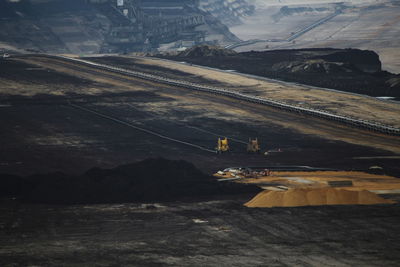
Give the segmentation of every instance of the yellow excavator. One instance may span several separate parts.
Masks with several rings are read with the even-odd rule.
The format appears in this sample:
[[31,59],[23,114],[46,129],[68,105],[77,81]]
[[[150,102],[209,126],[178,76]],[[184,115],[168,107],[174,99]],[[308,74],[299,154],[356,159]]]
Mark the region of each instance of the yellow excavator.
[[220,154],[224,152],[227,152],[229,149],[229,143],[227,138],[225,137],[224,139],[218,138],[218,140],[216,150],[217,153]]
[[260,148],[258,140],[258,138],[252,139],[253,138],[249,138],[249,142],[247,146],[247,152],[250,153],[260,153]]

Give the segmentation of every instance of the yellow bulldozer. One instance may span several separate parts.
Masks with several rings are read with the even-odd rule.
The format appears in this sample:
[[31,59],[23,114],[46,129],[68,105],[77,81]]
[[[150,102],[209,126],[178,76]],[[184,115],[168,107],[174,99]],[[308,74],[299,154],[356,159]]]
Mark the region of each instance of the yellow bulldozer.
[[258,138],[252,139],[253,138],[249,138],[249,143],[247,145],[247,152],[250,153],[260,153],[260,147],[259,145]]
[[227,152],[229,149],[229,143],[227,138],[225,137],[224,139],[218,138],[218,140],[216,150],[217,153],[220,154],[224,152]]

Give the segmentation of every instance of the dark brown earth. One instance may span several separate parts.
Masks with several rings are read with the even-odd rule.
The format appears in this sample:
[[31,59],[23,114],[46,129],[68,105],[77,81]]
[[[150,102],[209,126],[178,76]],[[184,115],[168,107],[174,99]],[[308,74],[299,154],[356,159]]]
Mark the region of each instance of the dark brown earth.
[[399,205],[379,206],[341,206],[292,208],[250,209],[240,205],[249,198],[240,198],[235,200],[225,200],[191,203],[178,202],[163,204],[159,203],[139,204],[67,206],[0,204],[0,266],[7,266],[397,266],[400,260],[400,236],[398,224],[400,218]]
[[[334,49],[324,48],[262,51],[254,51],[238,53],[229,53],[217,48],[209,49],[208,46],[198,46],[183,52],[177,55],[156,55],[159,57],[180,61],[184,61],[200,65],[214,67],[227,70],[235,70],[243,73],[256,75],[281,80],[300,83],[309,85],[374,96],[389,96],[400,98],[400,87],[396,84],[389,82],[398,76],[381,70],[381,63],[377,54],[373,51],[354,49]],[[218,53],[212,50],[220,51]]]
[[111,169],[94,168],[78,176],[67,175],[59,172],[44,174],[37,174],[25,177],[0,174],[0,199],[12,198],[24,203],[73,204],[121,203],[155,201],[167,202],[185,199],[187,201],[197,201],[202,198],[210,199],[223,196],[232,196],[244,194],[258,194],[261,190],[258,186],[245,184],[220,182],[212,176],[203,173],[192,164],[182,160],[176,161],[158,158],[148,159],[135,163],[124,165]]
[[[3,129],[0,134],[2,144],[0,172],[25,175],[58,171],[75,174],[79,174],[93,167],[108,168],[130,163],[152,157],[163,157],[169,159],[185,159],[207,173],[213,173],[218,170],[230,166],[308,165],[312,166],[345,169],[367,169],[375,164],[381,166],[390,174],[399,175],[399,159],[385,157],[396,155],[392,152],[338,141],[329,140],[313,135],[302,134],[289,127],[284,128],[273,121],[302,122],[305,126],[342,135],[353,135],[368,140],[372,144],[376,142],[396,145],[399,140],[369,132],[340,126],[321,120],[233,101],[226,98],[141,81],[116,75],[98,72],[99,77],[113,79],[123,86],[148,86],[138,90],[117,90],[116,85],[94,82],[103,92],[95,94],[88,92],[73,79],[67,87],[60,87],[58,82],[54,83],[54,91],[65,90],[65,95],[45,95],[38,93],[32,96],[10,95],[1,95],[0,119]],[[267,156],[247,154],[245,150],[246,144],[231,141],[232,152],[224,155],[220,155],[160,138],[70,105],[69,103],[83,107],[163,135],[200,146],[210,150],[214,150],[218,136],[226,136],[246,142],[249,137],[259,137],[263,151],[280,148],[283,152],[279,153],[271,153]],[[245,110],[253,114],[253,118],[248,115],[236,115],[225,113],[227,107],[231,109]],[[88,69],[79,67],[83,84],[91,77],[85,74]],[[43,69],[43,82],[51,88],[45,73],[53,77],[54,73]],[[21,76],[25,76],[26,70],[20,67]]]
[[[399,161],[395,153],[373,147],[397,145],[398,139],[303,116],[205,94],[153,83],[71,64],[66,66],[48,59],[34,58],[35,62],[44,68],[40,71],[41,82],[29,83],[29,78],[19,80],[2,77],[0,101],[0,173],[30,175],[36,173],[63,172],[68,176],[82,173],[93,167],[110,168],[152,157],[162,157],[189,161],[208,175],[224,167],[239,165],[255,166],[304,165],[345,169],[366,169],[374,165],[382,166],[387,173],[400,175]],[[77,205],[60,206],[23,204],[15,199],[0,200],[0,266],[272,266],[395,266],[400,260],[399,252],[400,236],[398,224],[400,217],[398,204],[377,206],[345,206],[294,208],[251,209],[241,206],[254,195],[216,196],[193,197],[189,201],[160,203],[147,198],[146,204],[131,204]],[[263,151],[280,148],[283,152],[266,155],[246,154],[244,143],[231,141],[231,153],[220,155],[156,136],[130,126],[138,127],[213,150],[219,134],[246,141],[250,137],[259,137]],[[332,140],[323,135],[304,134],[292,127],[296,123],[339,136],[368,141],[368,145],[356,145],[350,142]],[[26,77],[30,67],[22,64],[14,69],[14,75]],[[75,74],[78,80],[71,78],[71,83],[50,79],[56,75],[62,76]],[[152,188],[162,190],[158,179],[146,192],[151,192]],[[154,167],[146,167],[148,173],[155,173]],[[24,89],[33,95],[23,95]],[[285,122],[288,127],[284,127],[277,122]],[[7,69],[7,63],[0,65]]]

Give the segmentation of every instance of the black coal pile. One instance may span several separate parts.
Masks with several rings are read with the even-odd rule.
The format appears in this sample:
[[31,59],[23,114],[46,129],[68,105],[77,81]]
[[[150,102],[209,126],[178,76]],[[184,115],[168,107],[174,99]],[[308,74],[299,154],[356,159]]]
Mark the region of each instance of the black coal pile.
[[121,166],[111,169],[94,168],[79,176],[69,176],[62,173],[38,174],[27,177],[21,177],[4,174],[0,176],[0,198],[7,198],[14,197],[24,202],[37,203],[60,204],[112,203],[155,201],[171,201],[183,199],[191,200],[201,197],[211,197],[260,192],[258,187],[226,182],[218,182],[214,177],[204,174],[192,164],[185,161],[175,161],[159,158],[157,159],[149,159],[135,163]]
[[355,49],[344,49],[322,48],[302,49],[259,51],[255,51],[236,53],[234,51],[221,48],[209,48],[206,46],[198,46],[183,52],[175,56],[163,56],[167,58],[179,61],[184,61],[196,64],[230,70],[236,70],[240,72],[276,79],[345,91],[375,96],[390,96],[400,98],[400,90],[398,90],[398,76],[382,70],[381,62],[378,55],[374,51]]

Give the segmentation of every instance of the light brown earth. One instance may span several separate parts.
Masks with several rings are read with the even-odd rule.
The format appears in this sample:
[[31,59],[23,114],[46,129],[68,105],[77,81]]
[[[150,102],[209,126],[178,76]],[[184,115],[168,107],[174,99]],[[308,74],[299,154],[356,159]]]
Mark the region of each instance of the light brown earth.
[[397,178],[385,175],[367,173],[359,171],[272,171],[269,176],[263,176],[255,178],[250,178],[239,181],[243,183],[257,184],[261,187],[265,189],[281,191],[287,189],[313,189],[330,188],[331,186],[328,182],[336,182],[351,181],[353,185],[346,186],[342,186],[339,188],[351,191],[363,191],[365,190],[381,194],[400,193],[400,180]]
[[374,121],[393,126],[400,127],[400,103],[387,102],[367,96],[356,95],[330,90],[324,90],[313,87],[288,83],[268,81],[247,77],[237,74],[202,68],[195,66],[190,66],[176,62],[162,60],[149,58],[135,58],[139,63],[144,64],[160,66],[177,70],[197,75],[204,78],[214,80],[226,84],[225,87],[231,90],[276,100],[300,106],[324,110],[336,114],[349,116],[366,120]]
[[257,208],[288,207],[309,206],[332,205],[362,205],[383,204],[396,203],[393,201],[382,198],[373,193],[366,191],[351,191],[342,189],[328,188],[321,188],[319,189],[290,189],[287,191],[270,191],[266,190],[258,194],[251,200],[245,204],[246,207]]
[[251,200],[244,205],[248,207],[284,207],[307,206],[330,205],[349,205],[374,204],[395,203],[376,195],[398,196],[400,193],[400,179],[385,175],[374,174],[357,171],[272,171],[268,176],[258,176],[259,173],[254,173],[252,176],[257,178],[247,178],[243,175],[226,172],[222,174],[218,173],[214,175],[219,178],[228,178],[231,176],[244,178],[236,181],[240,183],[256,184],[265,190],[257,195]]
[[[376,194],[400,194],[400,180],[394,177],[355,171],[273,171],[270,176],[266,176],[241,180],[240,182],[245,183],[256,184],[265,189],[251,200],[244,205],[248,207],[284,207],[307,206],[330,205],[346,205],[375,204],[394,203],[393,201],[385,199]],[[337,182],[342,183],[341,187],[335,187],[329,182]],[[350,181],[352,186],[342,184]]]

